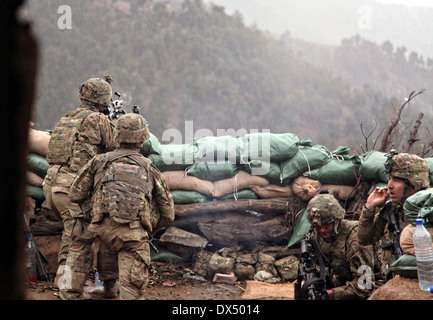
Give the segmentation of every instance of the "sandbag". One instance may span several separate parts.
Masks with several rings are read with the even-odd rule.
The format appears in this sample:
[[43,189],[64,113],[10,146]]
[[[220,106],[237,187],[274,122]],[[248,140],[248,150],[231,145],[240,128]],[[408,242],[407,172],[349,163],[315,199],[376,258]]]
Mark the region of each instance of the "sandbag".
[[283,199],[287,199],[292,196],[294,195],[291,185],[283,186],[271,184],[270,184],[263,186],[259,186],[255,185],[250,187],[250,189],[262,199],[270,199],[274,198]]
[[425,190],[421,190],[412,195],[413,196],[408,197],[403,206],[404,210],[405,219],[412,225],[416,225],[416,218],[423,218],[425,227],[433,226],[433,188]]
[[242,138],[236,138],[229,136],[210,136],[206,137],[194,138],[193,143],[197,150],[195,157],[197,161],[205,161],[209,162],[220,161],[228,160],[235,163],[239,163],[244,151],[245,146],[244,142]]
[[211,181],[215,181],[229,178],[234,176],[239,170],[238,166],[236,164],[229,161],[224,162],[196,162],[191,166],[186,169],[187,174],[191,175],[203,180]]
[[210,198],[205,195],[200,193],[196,191],[182,190],[170,190],[170,192],[173,198],[174,203],[177,204],[185,204],[198,203],[210,201]]
[[281,170],[282,180],[288,182],[297,177],[302,175],[304,172],[316,169],[321,167],[331,160],[331,153],[326,147],[319,145],[313,146],[300,146],[298,150],[294,156],[288,160],[283,161],[281,164]]
[[171,163],[169,164],[165,163],[164,159],[163,159],[162,155],[156,154],[150,154],[146,156],[152,163],[154,165],[162,172],[165,171],[176,171],[185,170],[193,165],[190,164],[177,164]]
[[300,243],[306,233],[310,232],[310,231],[312,227],[307,218],[306,209],[307,208],[304,208],[297,214],[296,219],[296,223],[291,236],[289,242],[287,246],[289,248],[295,246]]
[[323,166],[319,168],[309,171],[305,172],[303,175],[312,179],[320,181],[323,184],[340,185],[344,185],[355,186],[358,181],[359,176],[359,172],[360,160],[359,156],[355,155],[355,156],[339,158],[333,158],[327,163]]
[[28,141],[28,152],[37,154],[46,157],[48,149],[48,145],[51,137],[50,133],[47,131],[42,131],[29,128]]
[[415,255],[410,254],[406,253],[393,263],[391,265],[389,268],[390,271],[395,274],[407,278],[417,278],[417,266],[416,259]]
[[259,176],[255,176],[251,175],[245,171],[240,170],[236,175],[230,178],[220,180],[216,181],[213,181],[213,197],[218,198],[228,194],[235,193],[244,189],[250,188],[252,186],[265,186],[270,183],[264,178]]
[[386,171],[384,164],[387,159],[386,153],[372,150],[359,157],[361,161],[359,171],[362,180],[367,181],[381,181],[387,183],[388,181],[388,174]]
[[332,194],[336,199],[341,200],[351,200],[355,196],[354,187],[345,185],[333,185],[325,184],[327,185],[322,185],[319,191],[324,190],[328,190],[330,194]]
[[161,173],[164,177],[170,190],[183,190],[196,191],[200,193],[208,196],[212,196],[214,190],[214,186],[212,182],[199,179],[195,177],[191,176],[187,176],[183,170],[181,171],[165,171]]
[[44,180],[45,179],[41,177],[35,173],[31,172],[32,171],[27,171],[26,176],[26,181],[28,185],[39,187],[42,187],[42,184]]
[[319,191],[322,186],[322,185],[319,181],[310,179],[306,177],[302,176],[298,176],[300,177],[295,178],[292,183],[291,186],[294,194],[300,198],[305,201],[308,201],[316,195]]
[[243,170],[251,174],[260,176],[264,178],[273,184],[279,185],[283,185],[283,180],[282,182],[280,163],[278,162],[274,162],[257,160],[253,160],[239,166],[241,170]]
[[[406,253],[410,254],[415,255],[415,251],[413,241],[413,234],[415,230],[416,226],[412,225],[413,224],[409,224],[401,231],[400,240],[400,245],[403,251]],[[433,239],[433,227],[426,227],[426,228],[432,236]],[[433,244],[432,242],[432,246],[433,248]]]
[[424,161],[425,159],[429,167],[431,175],[430,176],[430,185],[433,185],[433,158],[429,157],[431,158],[424,158]]
[[295,155],[299,145],[306,143],[308,144],[311,140],[300,141],[299,137],[292,133],[283,133],[279,134],[273,133],[250,133],[243,137],[245,145],[245,155],[246,153],[245,161],[256,160],[273,161],[278,162],[289,159]]
[[258,199],[258,197],[252,190],[248,189],[244,189],[237,192],[231,193],[218,198],[218,200],[228,200],[232,199],[236,200],[241,199]]
[[28,153],[27,158],[28,170],[36,174],[40,177],[44,178],[50,166],[47,161],[45,157],[38,154],[32,153]]
[[160,147],[161,145],[156,136],[151,133],[150,134],[150,138],[145,141],[144,142],[141,147],[140,149],[140,153],[146,157],[151,154],[157,154],[161,155],[161,151]]
[[43,202],[45,199],[44,192],[42,187],[33,186],[29,185],[26,185],[26,194],[30,197],[38,201]]

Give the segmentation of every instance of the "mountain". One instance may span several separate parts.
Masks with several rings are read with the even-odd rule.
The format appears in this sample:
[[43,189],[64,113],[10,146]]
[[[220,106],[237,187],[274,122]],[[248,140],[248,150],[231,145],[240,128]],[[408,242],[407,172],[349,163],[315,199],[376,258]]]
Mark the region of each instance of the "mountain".
[[332,45],[339,45],[343,38],[350,38],[356,35],[377,43],[389,41],[396,47],[404,46],[408,49],[408,53],[412,51],[416,52],[426,58],[433,58],[433,7],[411,7],[395,4],[382,4],[373,0],[274,0],[270,1],[256,0],[208,0],[210,2],[224,7],[229,15],[237,10],[243,17],[246,25],[254,25],[261,29],[279,35],[289,31],[292,36],[309,42]]
[[[190,143],[189,137],[204,128],[214,136],[231,131],[236,133],[269,130],[275,133],[293,132],[303,139],[311,138],[313,143],[324,145],[331,149],[344,145],[356,149],[365,141],[360,129],[360,123],[367,132],[377,124],[385,125],[389,119],[389,110],[403,101],[403,96],[386,96],[372,86],[356,86],[305,56],[299,55],[301,44],[294,50],[290,45],[294,40],[289,36],[278,38],[257,28],[246,26],[241,15],[229,15],[219,6],[207,6],[200,0],[173,1],[169,2],[133,0],[75,0],[70,2],[72,22],[70,29],[58,29],[58,8],[65,4],[65,0],[39,0],[29,2],[23,13],[23,18],[30,20],[32,27],[40,42],[40,69],[37,81],[38,92],[33,119],[37,129],[51,130],[61,116],[78,105],[78,86],[88,78],[109,74],[114,78],[113,89],[122,93],[129,113],[133,105],[139,105],[152,133],[161,140],[165,138],[174,139],[174,132],[182,137],[175,143]],[[409,110],[404,117],[411,121],[417,117],[417,112]],[[337,52],[331,47],[332,60],[336,62]]]

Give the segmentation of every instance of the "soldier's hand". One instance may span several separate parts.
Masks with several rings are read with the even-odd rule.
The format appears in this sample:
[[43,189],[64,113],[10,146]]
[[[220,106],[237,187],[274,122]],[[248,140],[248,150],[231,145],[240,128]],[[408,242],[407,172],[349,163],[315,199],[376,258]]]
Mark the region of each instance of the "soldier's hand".
[[378,207],[384,204],[387,199],[389,196],[389,192],[387,187],[379,188],[381,187],[376,187],[367,199],[365,206],[370,210],[374,210]]

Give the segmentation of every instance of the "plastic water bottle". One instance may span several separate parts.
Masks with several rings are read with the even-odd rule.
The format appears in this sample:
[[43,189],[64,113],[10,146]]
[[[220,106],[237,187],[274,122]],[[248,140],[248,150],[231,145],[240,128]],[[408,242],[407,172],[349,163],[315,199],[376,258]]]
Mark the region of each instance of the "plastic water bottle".
[[414,245],[417,264],[417,270],[418,278],[420,289],[426,291],[430,291],[430,289],[433,285],[433,258],[432,239],[430,234],[424,226],[423,223],[423,219],[416,219],[416,227],[413,236],[413,241]]
[[95,277],[94,284],[97,286],[103,286],[103,281],[99,279],[99,272],[97,272],[95,273]]
[[28,280],[31,282],[35,283],[37,281],[37,277],[36,252],[36,248],[32,237],[29,237],[27,242],[26,249],[25,247],[27,262],[26,260],[26,265]]

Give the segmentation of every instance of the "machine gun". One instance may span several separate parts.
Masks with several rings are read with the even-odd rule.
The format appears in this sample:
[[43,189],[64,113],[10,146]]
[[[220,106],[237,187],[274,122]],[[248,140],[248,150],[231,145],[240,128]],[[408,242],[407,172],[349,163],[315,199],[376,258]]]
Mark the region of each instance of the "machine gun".
[[[298,279],[295,288],[295,300],[328,300],[329,298],[326,289],[331,287],[330,280],[327,281],[327,269],[323,260],[323,258],[318,249],[314,241],[310,238],[310,234],[308,232],[301,241],[300,246],[301,251],[300,262],[298,268]],[[320,270],[319,271],[315,261],[316,254],[319,261]]]
[[120,100],[121,96],[122,95],[118,92],[113,93],[118,97],[118,99],[111,102],[109,106],[105,109],[103,113],[112,121],[118,119],[122,114],[126,114],[125,110],[124,109],[124,101]]

